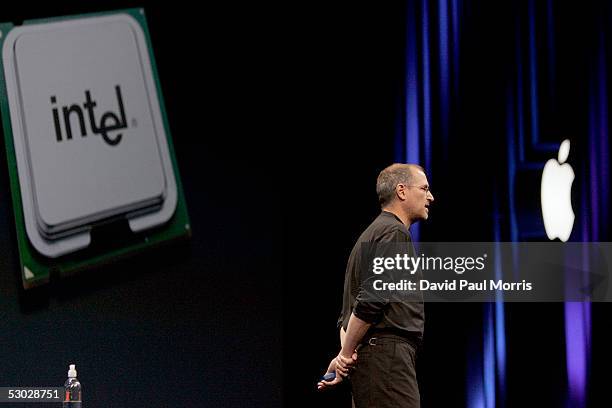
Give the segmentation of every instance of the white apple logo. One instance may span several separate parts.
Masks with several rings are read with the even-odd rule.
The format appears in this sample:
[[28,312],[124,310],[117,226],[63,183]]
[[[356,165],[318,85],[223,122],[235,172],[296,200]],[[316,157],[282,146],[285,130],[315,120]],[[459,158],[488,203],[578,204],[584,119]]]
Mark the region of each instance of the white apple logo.
[[569,238],[572,231],[575,215],[572,208],[571,199],[571,188],[575,177],[573,169],[568,163],[564,163],[568,158],[570,147],[570,141],[567,139],[561,143],[558,154],[558,161],[554,159],[548,160],[543,170],[541,182],[541,202],[543,219],[546,232],[549,239],[553,240],[558,237],[561,241],[566,242]]

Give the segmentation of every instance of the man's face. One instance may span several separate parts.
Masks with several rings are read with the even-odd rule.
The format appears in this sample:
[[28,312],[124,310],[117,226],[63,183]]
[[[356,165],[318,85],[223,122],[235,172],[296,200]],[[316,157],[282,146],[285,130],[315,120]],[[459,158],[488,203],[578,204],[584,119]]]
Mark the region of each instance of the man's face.
[[410,185],[398,185],[400,195],[405,198],[402,202],[403,205],[412,222],[414,222],[427,219],[429,214],[429,206],[435,200],[432,194],[429,190],[429,184],[426,175],[422,172],[418,170]]

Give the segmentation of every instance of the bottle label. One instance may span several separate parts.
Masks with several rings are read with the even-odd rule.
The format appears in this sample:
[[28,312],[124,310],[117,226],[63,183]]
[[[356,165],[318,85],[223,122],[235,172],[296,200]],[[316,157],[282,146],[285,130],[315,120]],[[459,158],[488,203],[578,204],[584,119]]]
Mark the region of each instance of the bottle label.
[[66,401],[64,402],[63,403],[63,408],[81,408],[81,401]]

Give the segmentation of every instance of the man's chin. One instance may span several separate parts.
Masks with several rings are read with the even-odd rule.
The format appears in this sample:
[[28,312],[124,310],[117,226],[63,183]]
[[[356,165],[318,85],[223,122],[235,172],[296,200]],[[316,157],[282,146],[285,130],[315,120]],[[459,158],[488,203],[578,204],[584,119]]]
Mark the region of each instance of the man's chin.
[[421,221],[427,220],[429,216],[428,212],[429,211],[425,210],[419,214],[417,212],[416,215],[412,219],[411,223],[415,223]]
[[428,215],[427,213],[419,215],[416,219],[415,219],[411,222],[414,223],[421,221],[424,221],[428,219]]

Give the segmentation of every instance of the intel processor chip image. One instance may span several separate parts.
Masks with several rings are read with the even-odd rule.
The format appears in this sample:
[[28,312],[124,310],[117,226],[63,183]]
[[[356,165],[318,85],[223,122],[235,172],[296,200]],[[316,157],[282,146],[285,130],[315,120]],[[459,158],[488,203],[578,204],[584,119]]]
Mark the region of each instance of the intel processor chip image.
[[[20,27],[7,23],[0,25],[2,54],[2,87],[1,104],[6,147],[24,284],[26,288],[48,281],[52,268],[63,274],[95,265],[174,238],[189,235],[190,228],[144,15],[140,8],[116,12],[24,22]],[[95,229],[115,223],[126,223],[132,235],[121,248],[96,243],[97,251],[83,251],[91,246]]]

